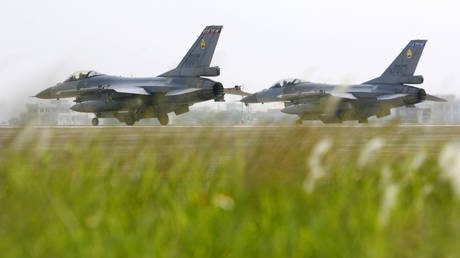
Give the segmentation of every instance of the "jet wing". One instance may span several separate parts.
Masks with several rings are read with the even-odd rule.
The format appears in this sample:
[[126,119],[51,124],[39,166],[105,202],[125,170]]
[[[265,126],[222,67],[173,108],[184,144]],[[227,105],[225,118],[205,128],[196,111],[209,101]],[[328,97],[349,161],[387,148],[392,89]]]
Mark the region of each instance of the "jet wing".
[[176,96],[190,93],[194,92],[199,91],[202,89],[200,88],[187,88],[185,89],[178,89],[169,91],[164,95],[167,96]]
[[169,87],[152,87],[132,86],[122,86],[118,87],[113,87],[109,88],[119,93],[131,94],[140,95],[151,95],[155,93],[165,93],[165,96],[176,96],[184,94],[186,94],[194,92],[201,90],[200,88],[190,88],[180,89]]
[[56,92],[56,96],[75,95],[73,94],[80,95],[86,95],[98,93],[111,92],[116,91],[114,92],[127,94],[144,95],[151,95],[151,94],[141,87],[131,86],[124,86],[122,87],[95,87],[76,89],[64,90]]
[[313,92],[304,92],[302,93],[296,93],[279,95],[279,98],[284,99],[282,100],[290,101],[302,99],[306,98],[319,97],[329,96],[350,100],[357,100],[357,99],[352,93],[344,92],[331,92],[327,93]]
[[357,100],[357,99],[352,93],[344,92],[331,92],[328,94],[334,97],[350,100]]
[[[378,97],[377,100],[392,100],[405,97],[408,95],[406,94],[387,94]],[[426,95],[426,99],[424,99],[428,101],[443,102],[447,102],[447,100],[431,95]]]
[[144,89],[145,88],[134,86],[127,86],[125,87],[113,87],[109,88],[119,93],[131,94],[138,95],[152,95]]
[[149,96],[153,94],[154,93],[165,93],[165,96],[176,96],[184,94],[186,94],[194,92],[201,90],[200,88],[196,88],[176,89],[168,87],[148,87],[148,92],[144,87],[140,86],[118,86],[116,87],[112,87],[103,89],[99,88],[95,88],[94,90],[102,91],[107,90],[112,90],[118,93],[130,94],[137,95],[145,95]]
[[388,94],[384,95],[377,97],[377,100],[392,100],[405,97],[408,95],[406,94]]
[[307,98],[313,97],[317,97],[324,96],[324,94],[313,92],[297,92],[299,93],[284,94],[277,96],[281,99],[287,101],[297,100]]

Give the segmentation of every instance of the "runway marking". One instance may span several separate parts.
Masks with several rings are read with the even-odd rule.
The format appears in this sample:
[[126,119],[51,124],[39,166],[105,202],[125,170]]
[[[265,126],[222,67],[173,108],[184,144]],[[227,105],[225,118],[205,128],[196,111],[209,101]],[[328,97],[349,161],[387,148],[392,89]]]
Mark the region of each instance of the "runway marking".
[[[407,124],[393,125],[383,124],[349,125],[322,125],[317,125],[213,125],[209,126],[205,125],[168,125],[170,126],[152,125],[128,126],[118,125],[110,126],[112,125],[103,126],[105,125],[97,126],[86,125],[74,126],[32,126],[32,128],[39,129],[95,129],[118,128],[130,128],[134,129],[149,128],[161,128],[165,129],[170,128],[255,128],[253,129],[262,128],[381,128],[385,127],[416,128],[421,128],[425,127],[430,128],[440,127],[451,128],[455,128],[460,127],[460,125],[447,125],[425,124]],[[0,126],[0,129],[21,129],[26,127]]]

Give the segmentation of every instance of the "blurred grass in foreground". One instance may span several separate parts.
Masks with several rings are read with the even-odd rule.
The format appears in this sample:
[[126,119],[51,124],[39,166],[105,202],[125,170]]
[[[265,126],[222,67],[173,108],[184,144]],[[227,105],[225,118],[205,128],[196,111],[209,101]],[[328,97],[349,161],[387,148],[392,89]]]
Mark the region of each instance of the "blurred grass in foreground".
[[460,257],[460,216],[460,148],[451,142],[460,136],[460,130],[429,134],[424,129],[376,128],[285,128],[264,129],[183,128],[75,129],[31,129],[3,131],[0,158],[0,257]]

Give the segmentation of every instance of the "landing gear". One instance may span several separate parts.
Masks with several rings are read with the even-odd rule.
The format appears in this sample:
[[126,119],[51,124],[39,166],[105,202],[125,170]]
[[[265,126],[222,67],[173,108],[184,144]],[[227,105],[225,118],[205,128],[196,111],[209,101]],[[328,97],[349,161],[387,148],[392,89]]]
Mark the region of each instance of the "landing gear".
[[129,114],[126,118],[126,121],[125,121],[128,126],[133,126],[135,124],[135,120],[134,116],[130,114],[130,116]]
[[169,122],[169,118],[167,114],[160,114],[159,116],[158,114],[158,119],[161,125],[165,126],[166,124],[167,126]]
[[93,118],[92,121],[92,125],[94,126],[98,126],[99,125],[99,121],[97,117],[95,118]]
[[303,124],[303,120],[301,119],[297,119],[299,120],[296,120],[295,124],[296,122],[296,125],[302,125]]
[[361,124],[363,123],[366,124],[368,123],[368,118],[362,118],[357,121]]
[[320,120],[325,124],[338,124],[342,123],[342,119],[336,116],[329,116],[325,115],[327,116],[320,116],[319,119]]

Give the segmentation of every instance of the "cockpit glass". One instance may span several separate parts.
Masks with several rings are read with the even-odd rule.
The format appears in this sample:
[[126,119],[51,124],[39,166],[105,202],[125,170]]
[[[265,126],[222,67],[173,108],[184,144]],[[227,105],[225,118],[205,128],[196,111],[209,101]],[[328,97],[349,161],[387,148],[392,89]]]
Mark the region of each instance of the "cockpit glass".
[[80,71],[73,74],[66,80],[64,81],[67,82],[76,81],[84,79],[90,78],[101,75],[103,74],[93,71]]
[[298,79],[287,79],[279,81],[276,83],[271,87],[269,88],[280,88],[289,86],[298,84],[302,82],[302,80]]

